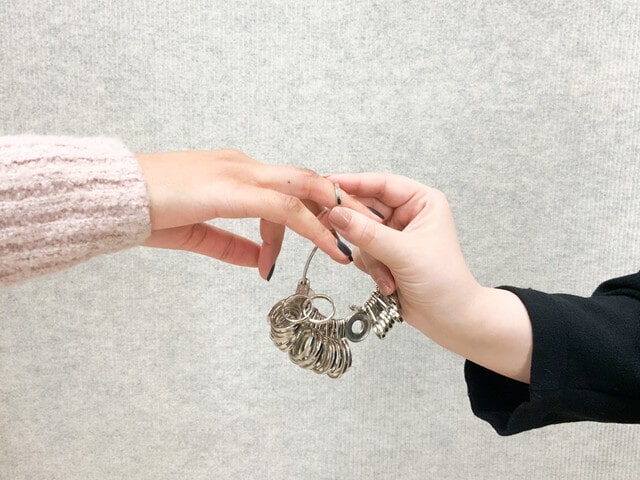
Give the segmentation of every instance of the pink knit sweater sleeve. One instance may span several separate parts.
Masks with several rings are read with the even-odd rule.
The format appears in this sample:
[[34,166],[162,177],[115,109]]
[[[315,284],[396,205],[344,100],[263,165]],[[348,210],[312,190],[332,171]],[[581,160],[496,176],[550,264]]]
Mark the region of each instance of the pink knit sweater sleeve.
[[66,268],[102,253],[113,252],[142,243],[150,234],[149,202],[144,181],[137,161],[120,141],[108,138],[84,138],[20,135],[0,137],[0,286],[24,280],[30,277]]

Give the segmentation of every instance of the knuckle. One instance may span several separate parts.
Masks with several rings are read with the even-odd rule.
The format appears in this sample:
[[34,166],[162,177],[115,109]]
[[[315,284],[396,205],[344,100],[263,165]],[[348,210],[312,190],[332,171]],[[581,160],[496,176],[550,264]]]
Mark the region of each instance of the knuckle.
[[366,222],[361,230],[359,234],[359,245],[366,246],[370,245],[376,241],[376,230],[374,226],[371,222]]
[[219,259],[224,262],[228,262],[231,258],[232,260],[236,247],[236,243],[233,237],[230,237],[222,249],[222,253],[220,254]]
[[428,208],[433,211],[440,212],[451,208],[450,207],[446,194],[442,191],[438,189],[429,187],[424,193],[416,195],[412,209],[413,216],[417,215],[422,211]]
[[241,160],[248,158],[244,153],[236,149],[229,148],[227,149],[223,149],[219,151],[219,154],[223,159],[236,161]]
[[229,157],[232,157],[241,155],[241,152],[238,150],[230,148],[226,148],[221,150],[220,151],[221,155]]
[[306,168],[302,167],[298,169],[300,173],[304,178],[313,179],[321,177],[318,173],[313,170]]
[[442,203],[448,203],[448,200],[445,193],[439,189],[433,188],[430,190],[431,196],[433,201],[436,201]]
[[303,198],[310,198],[313,192],[316,188],[318,180],[322,178],[319,174],[312,170],[307,168],[298,168],[299,178],[299,190],[298,194]]
[[292,215],[298,214],[305,208],[303,204],[299,198],[292,196],[285,196],[283,199],[283,210],[287,216]]
[[184,240],[181,248],[185,250],[195,251],[201,249],[205,243],[207,236],[207,230],[203,225],[199,224],[194,224],[189,230]]

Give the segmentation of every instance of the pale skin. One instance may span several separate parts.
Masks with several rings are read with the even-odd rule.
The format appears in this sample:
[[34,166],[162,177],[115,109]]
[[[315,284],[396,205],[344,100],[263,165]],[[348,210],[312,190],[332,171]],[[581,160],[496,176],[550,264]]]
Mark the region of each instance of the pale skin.
[[505,376],[528,383],[530,379],[532,340],[531,322],[524,306],[517,296],[508,291],[485,287],[479,284],[468,269],[460,248],[454,221],[448,201],[443,193],[407,178],[389,174],[369,173],[334,175],[326,177],[364,204],[373,207],[385,217],[384,225],[346,207],[333,208],[327,218],[339,234],[358,248],[354,252],[354,263],[374,279],[383,293],[389,294],[397,289],[405,321],[442,346],[476,363]]
[[[316,216],[325,208],[336,206],[333,183],[310,170],[296,167],[265,165],[236,150],[216,150],[151,153],[135,154],[144,177],[149,197],[152,232],[145,245],[153,247],[185,250],[209,256],[228,263],[257,268],[262,278],[268,279],[280,251],[286,226],[309,239],[336,261],[345,264],[350,262],[348,256],[338,248],[335,236]],[[261,244],[204,222],[218,218],[246,218],[260,218],[260,229]],[[365,207],[345,193],[342,203],[370,218],[378,219]]]
[[[357,247],[353,253],[354,263],[373,278],[383,293],[398,292],[405,321],[442,346],[497,373],[529,383],[532,345],[532,331],[527,311],[516,295],[507,291],[484,287],[476,281],[464,261],[448,201],[442,192],[401,176],[386,174],[347,174],[322,177],[310,170],[286,166],[264,165],[238,151],[218,150],[137,154],[149,193],[152,232],[145,245],[154,247],[187,250],[237,265],[257,267],[262,278],[268,279],[281,248],[286,226],[310,240],[337,262],[350,263],[347,255],[337,246],[335,232]],[[260,244],[204,222],[217,218],[245,218],[260,218]],[[341,185],[343,206],[336,206],[334,183]],[[385,222],[369,211],[367,205],[381,213]]]

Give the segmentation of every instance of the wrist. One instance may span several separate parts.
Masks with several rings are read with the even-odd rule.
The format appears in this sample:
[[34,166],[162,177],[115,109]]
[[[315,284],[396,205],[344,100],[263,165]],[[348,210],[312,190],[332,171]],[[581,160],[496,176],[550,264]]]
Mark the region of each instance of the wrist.
[[481,287],[476,296],[465,311],[463,321],[467,329],[459,335],[458,353],[470,360],[500,374],[525,382],[529,382],[532,348],[532,333],[531,322],[525,306],[515,294],[506,290],[486,287]]
[[518,297],[509,291],[481,286],[476,282],[463,289],[464,294],[457,297],[457,301],[424,316],[417,328],[441,346],[493,371],[521,381],[528,382],[531,361],[532,341],[531,323],[526,309]]
[[159,228],[158,211],[158,202],[159,192],[158,185],[160,179],[158,175],[158,160],[154,153],[136,153],[135,157],[138,162],[145,184],[149,201],[149,212],[152,230],[155,230]]
[[433,294],[428,299],[422,298],[407,302],[418,307],[409,311],[403,311],[407,322],[438,343],[447,348],[452,339],[457,338],[464,332],[469,329],[470,325],[477,320],[474,313],[476,309],[475,305],[483,303],[482,299],[487,293],[485,287],[481,286],[470,273],[465,280],[455,282],[455,286],[451,286],[454,282],[447,282],[448,286]]

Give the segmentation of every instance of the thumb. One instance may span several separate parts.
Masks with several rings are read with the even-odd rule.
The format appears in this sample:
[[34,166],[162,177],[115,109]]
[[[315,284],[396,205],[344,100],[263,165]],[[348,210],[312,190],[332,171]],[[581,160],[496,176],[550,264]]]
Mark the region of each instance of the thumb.
[[387,265],[393,270],[393,266],[401,259],[401,252],[398,251],[397,245],[400,239],[400,232],[379,223],[353,210],[343,207],[334,207],[329,214],[328,219],[338,233],[351,243]]

